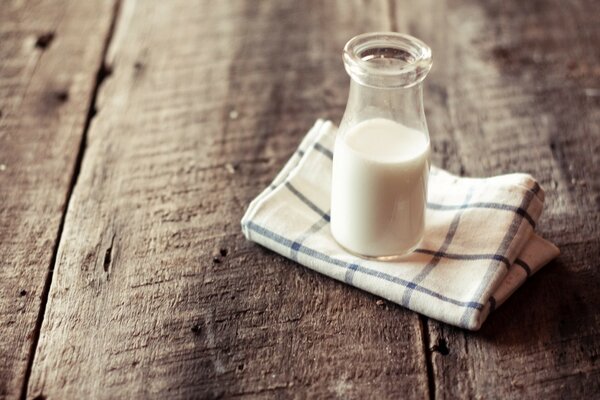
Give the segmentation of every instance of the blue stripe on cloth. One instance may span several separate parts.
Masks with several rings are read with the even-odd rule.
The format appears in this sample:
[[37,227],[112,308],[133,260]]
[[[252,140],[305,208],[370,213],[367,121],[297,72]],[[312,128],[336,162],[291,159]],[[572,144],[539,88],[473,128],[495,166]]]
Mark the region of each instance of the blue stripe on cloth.
[[[325,254],[303,245],[298,246],[298,251],[308,256],[326,263],[332,265],[347,269],[354,269],[359,272],[368,275],[393,283],[406,287],[408,287],[441,300],[458,306],[480,310],[484,307],[482,304],[475,301],[465,302],[450,298],[434,291],[397,277],[362,266],[345,262],[328,256]],[[280,235],[249,220],[246,225],[247,228],[267,238],[287,247],[291,247],[295,242]]]
[[[508,269],[510,266],[510,261],[502,255],[498,254],[464,254],[448,253],[444,251],[437,251],[425,249],[416,249],[415,252],[431,255],[435,257],[462,260],[478,260],[487,259],[500,261],[504,263]],[[323,219],[328,222],[330,222],[330,215],[322,210],[300,192],[290,183],[286,181],[285,186],[296,196]]]
[[[321,217],[317,222],[313,224],[310,228],[298,237],[295,242],[296,243],[302,244],[307,238],[316,233],[320,230],[329,223]],[[297,256],[297,249],[292,248],[292,250],[290,254],[290,258],[295,261],[298,261]]]
[[524,270],[526,273],[528,278],[530,276],[532,271],[531,270],[530,266],[523,260],[519,258],[518,257],[515,261],[515,264],[521,266]]
[[[515,214],[509,228],[496,252],[504,254],[509,247],[517,233],[521,225],[523,218],[521,214]],[[475,298],[481,298],[485,290],[488,289],[490,279],[496,272],[497,263],[491,262],[488,266],[484,277],[475,292]],[[530,191],[526,192],[519,207],[523,209],[528,209],[531,202],[541,188],[536,181],[533,188]],[[467,309],[463,314],[460,321],[460,326],[467,326],[472,315],[472,311]],[[509,268],[511,266],[507,264]]]
[[323,211],[305,196],[300,192],[288,181],[284,185],[297,197],[310,208],[318,214],[324,219],[328,222],[330,221],[330,216]]
[[499,261],[503,263],[508,267],[510,267],[510,261],[504,256],[500,254],[461,254],[441,252],[425,249],[416,249],[415,252],[426,254],[433,255],[437,257],[441,257],[450,259],[465,260],[482,260],[486,259]]
[[[490,202],[481,202],[469,204],[466,201],[464,204],[456,205],[445,205],[434,203],[427,203],[427,208],[434,210],[446,211],[447,210],[454,210],[476,208],[496,209],[514,212],[522,216],[535,228],[536,224],[532,217],[528,213],[526,210],[521,207],[517,207],[500,203]],[[332,160],[333,158],[333,152],[318,142],[313,145],[314,148],[323,154],[328,158]],[[537,194],[541,188],[536,181],[533,188],[529,190],[535,194]],[[437,175],[432,172],[436,170],[431,170],[430,175]]]
[[[445,238],[441,246],[428,263],[423,270],[422,270],[413,278],[413,282],[421,283],[438,264],[441,259],[441,255],[447,250],[451,243],[457,230],[463,210],[461,208],[454,216]],[[406,290],[401,301],[403,305],[408,306],[412,295],[412,290]],[[465,199],[465,203],[468,203],[473,194],[474,188],[471,184],[468,190]]]
[[355,264],[350,264],[348,267],[348,268],[345,275],[344,281],[349,284],[352,284],[354,276],[355,271],[359,268],[359,265]]
[[458,205],[446,205],[434,203],[427,203],[427,208],[434,210],[446,211],[449,210],[459,210],[475,208],[495,209],[511,211],[516,213],[522,216],[535,228],[536,224],[532,217],[528,214],[526,210],[520,207],[517,207],[500,203],[490,202],[483,202],[471,203],[465,202],[464,204]]
[[[301,149],[299,149],[295,151],[295,152],[292,156],[292,158],[296,156],[296,155],[301,159],[304,155],[305,153],[306,152]],[[280,185],[281,185],[281,181],[279,185],[274,185],[276,184],[272,183],[268,186],[269,189],[274,190]],[[291,162],[291,159],[290,160]]]
[[332,160],[333,158],[333,152],[322,145],[318,142],[317,141],[314,145],[315,150],[319,151],[320,152],[326,156],[328,158]]

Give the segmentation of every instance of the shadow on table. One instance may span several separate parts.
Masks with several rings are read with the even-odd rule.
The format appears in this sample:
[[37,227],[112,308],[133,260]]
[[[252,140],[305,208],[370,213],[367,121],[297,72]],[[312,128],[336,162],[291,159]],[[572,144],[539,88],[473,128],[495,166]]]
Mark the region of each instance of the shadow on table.
[[576,270],[577,266],[567,267],[572,264],[560,257],[545,267],[538,273],[532,277],[507,300],[500,308],[490,315],[479,332],[468,333],[467,336],[476,336],[484,340],[491,340],[498,346],[532,344],[545,340],[552,342],[559,339],[563,340],[569,337],[576,337],[590,329],[590,324],[595,317],[595,312],[590,302],[598,300],[586,298],[588,294],[592,295],[597,284],[591,276]]

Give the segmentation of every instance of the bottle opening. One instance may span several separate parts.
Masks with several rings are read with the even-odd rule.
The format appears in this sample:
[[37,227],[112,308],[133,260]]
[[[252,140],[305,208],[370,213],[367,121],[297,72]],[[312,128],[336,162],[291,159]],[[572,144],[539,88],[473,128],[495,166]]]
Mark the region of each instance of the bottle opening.
[[348,41],[344,48],[343,57],[346,70],[353,79],[362,84],[368,86],[382,88],[410,87],[419,83],[424,79],[431,68],[432,62],[431,49],[422,41],[409,35],[390,32],[375,32],[358,35]]

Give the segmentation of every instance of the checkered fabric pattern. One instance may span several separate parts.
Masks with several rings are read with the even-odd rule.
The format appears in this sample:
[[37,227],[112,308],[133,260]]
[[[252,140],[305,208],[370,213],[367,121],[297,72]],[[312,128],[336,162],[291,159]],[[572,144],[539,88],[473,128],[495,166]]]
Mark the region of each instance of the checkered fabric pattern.
[[425,238],[419,249],[398,261],[386,262],[363,259],[349,253],[339,246],[330,233],[329,220],[331,168],[336,128],[330,121],[318,120],[303,140],[300,146],[275,179],[250,205],[242,221],[242,229],[247,238],[318,272],[374,294],[432,318],[470,330],[478,330],[491,311],[503,303],[526,279],[559,254],[558,248],[537,235],[534,230],[543,207],[544,193],[537,182],[528,174],[512,174],[483,179],[456,177],[438,168],[432,168],[429,180]]

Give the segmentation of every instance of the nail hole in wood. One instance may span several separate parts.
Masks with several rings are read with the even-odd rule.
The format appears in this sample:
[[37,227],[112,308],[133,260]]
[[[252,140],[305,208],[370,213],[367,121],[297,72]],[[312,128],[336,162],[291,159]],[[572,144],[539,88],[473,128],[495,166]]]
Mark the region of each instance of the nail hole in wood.
[[214,264],[218,264],[221,263],[221,262],[220,258],[219,258],[215,256],[212,260]]
[[434,346],[432,346],[430,350],[433,352],[437,352],[444,356],[449,354],[449,349],[447,346],[447,341],[443,338],[439,338]]
[[25,290],[21,290],[19,294],[20,294],[21,297],[26,295],[27,293],[27,291]]
[[191,330],[194,334],[199,335],[201,332],[201,326],[199,325],[193,325],[191,328]]
[[102,64],[100,69],[98,73],[98,82],[99,84],[103,82],[107,77],[111,76],[113,72],[112,67],[106,64]]
[[505,48],[506,47],[496,46],[492,51],[492,53],[493,57],[502,61],[509,61],[511,56],[509,49]]
[[220,251],[220,255],[224,257],[227,256],[228,252],[229,251],[225,248],[221,248]]
[[64,90],[57,92],[55,95],[57,99],[61,102],[65,102],[69,99],[69,95],[68,91]]
[[49,47],[55,36],[53,32],[49,32],[38,36],[38,37],[35,44],[35,47],[41,49],[45,49]]
[[111,259],[112,247],[110,247],[106,250],[104,260],[104,271],[107,272],[109,271],[109,267],[111,263]]

